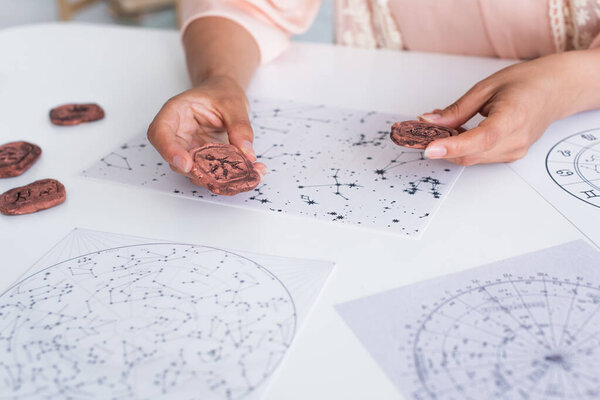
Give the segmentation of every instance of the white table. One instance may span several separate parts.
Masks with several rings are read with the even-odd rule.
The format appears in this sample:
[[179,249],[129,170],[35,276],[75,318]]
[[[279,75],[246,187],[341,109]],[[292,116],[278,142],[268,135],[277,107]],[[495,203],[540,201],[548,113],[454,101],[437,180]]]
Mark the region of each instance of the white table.
[[[337,268],[270,387],[267,399],[399,399],[399,394],[331,306],[337,303],[580,238],[580,234],[506,165],[468,167],[420,241],[310,219],[248,211],[165,195],[157,192],[80,178],[77,173],[127,139],[143,132],[164,101],[189,86],[178,34],[174,32],[80,25],[51,24],[0,30],[0,141],[29,140],[43,147],[43,156],[33,168],[21,177],[0,180],[0,192],[45,177],[57,178],[67,186],[68,198],[65,204],[52,210],[22,217],[0,217],[0,253],[3,259],[0,277],[0,292],[6,288],[46,251],[73,228],[77,227],[289,256],[336,261]],[[251,87],[250,94],[289,98],[309,102],[414,115],[447,105],[477,81],[510,62],[490,59],[405,52],[369,51],[297,42],[282,58],[260,70]],[[71,130],[50,125],[47,115],[49,108],[60,103],[90,100],[105,106],[107,119]],[[218,221],[232,229],[207,230]]]

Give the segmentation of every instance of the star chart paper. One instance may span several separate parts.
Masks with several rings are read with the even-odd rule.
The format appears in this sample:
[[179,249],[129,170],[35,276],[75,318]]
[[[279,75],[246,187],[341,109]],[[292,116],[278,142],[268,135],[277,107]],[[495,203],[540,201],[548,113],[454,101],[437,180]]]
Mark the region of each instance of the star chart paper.
[[525,158],[510,165],[518,174],[584,234],[598,246],[600,246],[600,110],[577,115],[554,123],[532,147]]
[[443,277],[378,294],[339,305],[336,309],[406,400],[486,400],[490,399],[513,400],[594,400],[600,398],[600,263],[600,253],[581,240]]
[[73,231],[0,296],[0,399],[183,399],[187,400],[260,399],[273,373],[280,364],[333,267],[332,263],[251,254],[198,245],[161,241],[78,229]]
[[252,99],[250,116],[255,135],[255,148],[259,161],[265,163],[269,171],[261,184],[255,190],[230,197],[215,195],[203,188],[192,185],[186,178],[173,173],[143,135],[131,140],[104,157],[84,172],[85,176],[150,188],[177,195],[240,207],[300,215],[399,233],[418,238],[422,233],[459,176],[463,168],[444,161],[423,159],[422,151],[398,147],[389,140],[389,129],[395,121],[410,119],[397,115],[333,108],[320,105],[308,105],[285,100]]

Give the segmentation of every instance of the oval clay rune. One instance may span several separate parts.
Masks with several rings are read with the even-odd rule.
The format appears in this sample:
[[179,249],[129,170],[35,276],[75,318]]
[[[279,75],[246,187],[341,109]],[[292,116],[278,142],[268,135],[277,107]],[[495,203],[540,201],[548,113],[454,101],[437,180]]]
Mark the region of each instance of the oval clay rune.
[[41,148],[34,144],[22,141],[18,141],[4,144],[0,146],[0,178],[14,177],[20,175],[32,166],[41,154]]
[[50,112],[50,119],[53,124],[66,126],[67,125],[77,125],[83,123],[95,121],[104,118],[104,110],[97,104],[92,103],[88,104],[66,104],[53,108]]
[[404,121],[402,122],[397,122],[392,126],[390,136],[393,142],[400,146],[419,149],[425,149],[429,144],[435,140],[458,135],[458,131],[454,129],[437,125],[422,121]]
[[58,181],[53,179],[45,179],[36,181],[25,186],[14,188],[0,195],[0,213],[7,215],[19,215],[32,213],[59,205],[65,201],[66,195],[65,187]]
[[229,144],[211,143],[190,151],[194,163],[191,172],[193,176],[212,192],[221,195],[233,195],[254,189],[260,182],[260,176],[252,164],[235,146]]

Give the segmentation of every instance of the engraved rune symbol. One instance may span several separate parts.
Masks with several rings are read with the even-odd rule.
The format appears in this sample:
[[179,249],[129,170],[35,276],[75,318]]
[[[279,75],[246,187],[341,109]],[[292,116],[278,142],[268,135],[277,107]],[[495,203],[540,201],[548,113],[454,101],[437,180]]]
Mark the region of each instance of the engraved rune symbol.
[[53,193],[54,191],[52,187],[50,187],[44,190],[41,190],[39,194],[40,197],[47,196]]
[[17,192],[17,196],[15,199],[15,203],[19,202],[20,201],[28,201],[31,194],[29,190],[24,190],[26,191],[21,191]]
[[212,165],[210,172],[216,175],[220,169],[222,175],[226,178],[228,177],[230,169],[233,169],[242,171],[244,169],[239,166],[242,162],[240,161],[231,161],[226,157],[220,158],[216,158],[211,155],[207,155],[205,160],[219,163]]
[[16,148],[12,147],[7,147],[4,149],[0,149],[0,161],[3,162],[10,163],[18,161],[20,159],[20,155],[18,150]]

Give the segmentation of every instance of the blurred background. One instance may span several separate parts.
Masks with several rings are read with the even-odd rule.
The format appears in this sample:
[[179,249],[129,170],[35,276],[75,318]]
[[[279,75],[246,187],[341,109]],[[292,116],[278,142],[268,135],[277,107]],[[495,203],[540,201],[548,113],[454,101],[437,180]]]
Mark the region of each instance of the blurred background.
[[[127,25],[163,29],[178,29],[179,21],[177,10],[177,0],[0,0],[0,29],[26,24],[49,22],[63,20],[87,23]],[[333,43],[333,0],[323,0],[321,9],[315,22],[307,33],[293,38],[297,40],[329,43]]]

